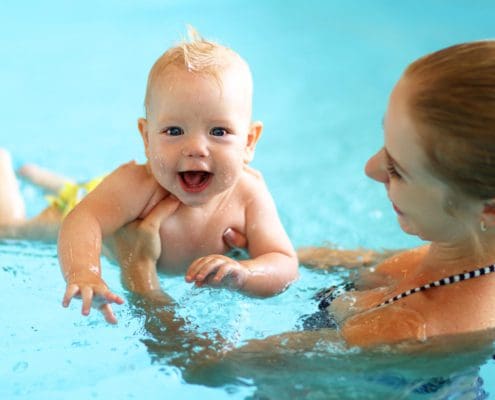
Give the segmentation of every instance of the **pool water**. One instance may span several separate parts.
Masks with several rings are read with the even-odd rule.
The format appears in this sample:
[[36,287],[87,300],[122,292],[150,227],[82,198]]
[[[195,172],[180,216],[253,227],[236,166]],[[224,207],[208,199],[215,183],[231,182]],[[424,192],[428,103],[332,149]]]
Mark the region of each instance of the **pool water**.
[[[375,1],[371,2],[311,1],[115,1],[60,2],[4,2],[0,16],[0,107],[3,123],[0,144],[12,152],[16,167],[31,161],[82,180],[101,174],[130,159],[145,160],[135,120],[143,114],[142,105],[147,74],[156,57],[185,34],[185,24],[190,23],[205,36],[236,49],[251,65],[255,85],[254,118],[264,121],[264,130],[253,165],[262,171],[276,201],[284,224],[296,247],[332,242],[341,247],[400,248],[418,245],[420,241],[401,233],[382,187],[368,180],[363,173],[364,162],[382,144],[381,121],[389,92],[405,66],[420,55],[451,44],[494,36],[495,3],[488,1]],[[3,301],[0,340],[0,399],[28,399],[149,398],[159,396],[182,399],[228,399],[431,398],[470,399],[480,376],[484,381],[482,389],[495,399],[495,365],[489,355],[470,352],[439,357],[406,357],[384,352],[370,356],[334,347],[264,359],[258,354],[242,354],[191,379],[168,361],[173,355],[165,343],[159,343],[159,326],[153,324],[132,297],[122,288],[117,267],[104,261],[104,278],[114,291],[126,298],[126,304],[116,308],[119,326],[107,326],[97,314],[81,318],[76,301],[68,310],[59,306],[64,289],[54,245],[3,240],[0,244],[0,289]],[[218,331],[237,346],[248,340],[295,329],[301,315],[312,312],[311,298],[318,289],[338,281],[341,275],[301,269],[301,279],[281,295],[266,300],[252,299],[224,290],[192,288],[179,277],[161,277],[163,288],[180,303],[179,314],[190,322],[191,330],[212,334]],[[45,207],[42,193],[23,183],[22,190],[31,216]],[[438,376],[451,380],[432,393],[419,393],[413,389]]]

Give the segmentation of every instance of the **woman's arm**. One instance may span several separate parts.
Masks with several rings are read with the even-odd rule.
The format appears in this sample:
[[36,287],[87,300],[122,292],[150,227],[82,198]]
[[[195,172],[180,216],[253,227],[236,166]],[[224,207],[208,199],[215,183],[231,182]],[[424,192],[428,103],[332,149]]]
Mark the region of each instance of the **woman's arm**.
[[326,270],[335,267],[343,267],[350,268],[374,266],[382,262],[388,258],[403,250],[388,250],[378,251],[360,248],[353,250],[348,250],[338,249],[329,245],[320,247],[305,247],[298,249],[297,253],[300,263],[307,267]]

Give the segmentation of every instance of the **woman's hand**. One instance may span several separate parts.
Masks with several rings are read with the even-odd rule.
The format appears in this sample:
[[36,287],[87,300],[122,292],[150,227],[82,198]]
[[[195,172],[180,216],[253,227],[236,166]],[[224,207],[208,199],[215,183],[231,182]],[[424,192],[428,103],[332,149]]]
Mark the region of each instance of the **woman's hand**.
[[224,243],[232,249],[240,248],[241,249],[246,249],[248,246],[248,244],[246,236],[231,228],[227,228],[223,234],[223,237]]

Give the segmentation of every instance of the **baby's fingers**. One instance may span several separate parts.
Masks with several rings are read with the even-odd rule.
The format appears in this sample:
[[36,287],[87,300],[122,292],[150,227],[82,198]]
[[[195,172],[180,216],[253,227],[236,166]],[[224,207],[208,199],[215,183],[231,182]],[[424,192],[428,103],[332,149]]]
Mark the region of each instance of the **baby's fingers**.
[[111,308],[110,304],[106,303],[107,304],[103,304],[100,308],[100,310],[104,316],[105,319],[108,323],[115,324],[117,323],[117,319],[113,312],[112,308]]
[[63,307],[68,307],[72,298],[78,294],[79,294],[80,290],[79,286],[75,284],[71,284],[70,286],[69,284],[65,292],[62,302]]
[[242,266],[240,266],[234,262],[225,262],[218,270],[211,282],[214,285],[219,285],[221,282],[223,286],[228,287],[232,289],[238,289],[243,287],[245,283],[247,272]]
[[119,296],[115,294],[108,290],[101,295],[105,300],[108,303],[115,303],[120,305],[124,303],[124,300]]
[[82,314],[87,316],[90,312],[93,296],[93,289],[90,287],[86,286],[81,289],[82,305]]
[[123,304],[124,300],[120,297],[107,289],[100,291],[94,289],[93,307],[97,308],[101,311],[105,318],[108,323],[116,324],[117,320],[111,308],[110,303]]
[[224,263],[224,261],[220,259],[216,258],[206,258],[199,260],[201,262],[196,265],[193,265],[188,272],[186,279],[187,281],[191,282],[193,281],[200,282],[204,281],[206,277],[215,272],[220,265]]
[[197,279],[196,278],[197,274],[200,272],[204,265],[208,262],[208,258],[207,257],[203,257],[199,259],[198,259],[191,264],[186,273],[186,277],[185,278],[187,282],[192,282]]
[[218,267],[218,269],[215,274],[209,281],[214,284],[223,281],[223,280],[226,276],[230,275],[233,269],[231,263],[224,263]]

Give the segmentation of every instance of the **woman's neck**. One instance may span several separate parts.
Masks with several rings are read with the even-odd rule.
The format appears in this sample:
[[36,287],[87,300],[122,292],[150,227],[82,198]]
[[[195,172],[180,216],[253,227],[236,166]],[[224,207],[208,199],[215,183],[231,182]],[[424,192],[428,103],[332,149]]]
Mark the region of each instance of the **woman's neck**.
[[487,234],[481,237],[465,240],[455,243],[448,243],[432,242],[423,261],[421,269],[426,273],[427,269],[430,273],[434,270],[440,272],[445,276],[461,273],[495,263],[495,237],[491,237]]

